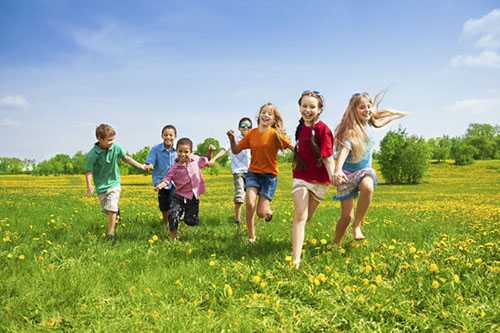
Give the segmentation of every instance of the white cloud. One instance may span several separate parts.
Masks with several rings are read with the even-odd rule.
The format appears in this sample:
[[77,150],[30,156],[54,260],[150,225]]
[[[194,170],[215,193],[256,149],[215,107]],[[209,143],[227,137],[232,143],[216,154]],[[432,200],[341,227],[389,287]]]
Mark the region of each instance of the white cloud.
[[478,48],[483,49],[497,49],[500,45],[500,9],[495,9],[486,15],[478,19],[470,19],[465,22],[463,29],[463,33],[465,37],[479,37],[475,44]]
[[451,66],[456,67],[464,66],[487,67],[500,68],[500,56],[498,53],[491,51],[484,51],[478,55],[459,55],[452,58],[450,62]]
[[12,96],[5,96],[0,98],[0,109],[21,109],[25,108],[29,106],[29,104],[25,97],[20,95],[16,95]]
[[107,22],[101,24],[98,28],[92,29],[79,28],[71,31],[72,36],[77,45],[86,50],[100,54],[121,55],[126,52],[139,48],[145,44],[145,39],[140,34],[129,27],[115,22]]
[[488,98],[486,99],[468,99],[456,101],[454,104],[446,108],[448,111],[456,113],[488,113],[497,114],[500,109],[500,98]]

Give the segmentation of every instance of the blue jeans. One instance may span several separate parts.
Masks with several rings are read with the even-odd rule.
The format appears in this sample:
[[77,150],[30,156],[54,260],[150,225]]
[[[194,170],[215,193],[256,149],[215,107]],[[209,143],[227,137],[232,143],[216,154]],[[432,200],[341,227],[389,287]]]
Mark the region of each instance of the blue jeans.
[[277,185],[277,176],[267,173],[256,173],[248,171],[246,178],[246,189],[251,188],[258,188],[258,195],[263,197],[272,202],[276,189]]

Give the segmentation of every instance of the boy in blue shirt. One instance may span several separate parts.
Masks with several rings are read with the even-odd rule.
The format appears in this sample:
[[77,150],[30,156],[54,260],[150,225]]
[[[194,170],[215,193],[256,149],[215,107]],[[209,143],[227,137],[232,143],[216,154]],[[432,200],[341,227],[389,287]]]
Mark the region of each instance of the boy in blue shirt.
[[[157,145],[153,146],[148,155],[145,162],[148,167],[153,169],[152,178],[153,186],[156,187],[163,179],[174,164],[177,156],[176,150],[174,147],[174,143],[177,133],[176,128],[172,125],[165,125],[162,130],[161,135],[163,142]],[[169,184],[167,188],[164,188],[158,191],[158,200],[159,208],[162,214],[164,227],[168,225],[168,212],[171,206],[172,196],[175,189],[173,185]]]
[[126,150],[122,148],[119,144],[115,143],[116,132],[112,127],[106,124],[101,124],[96,129],[96,137],[98,141],[89,152],[86,157],[85,174],[87,192],[90,196],[94,191],[91,181],[93,179],[102,210],[106,213],[108,219],[107,234],[107,240],[114,241],[116,224],[119,217],[119,200],[121,191],[119,161],[122,160],[135,167],[144,171],[149,171],[150,167],[139,163],[127,154]]

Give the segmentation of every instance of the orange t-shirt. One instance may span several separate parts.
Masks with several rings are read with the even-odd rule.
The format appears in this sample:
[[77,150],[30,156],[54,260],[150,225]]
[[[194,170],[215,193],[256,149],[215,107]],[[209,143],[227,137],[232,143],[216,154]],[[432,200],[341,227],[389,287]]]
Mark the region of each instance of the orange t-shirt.
[[251,149],[251,161],[249,171],[257,173],[269,173],[274,175],[278,175],[277,154],[280,149],[282,150],[291,147],[290,139],[284,135],[278,135],[277,131],[273,128],[268,128],[265,132],[261,132],[258,128],[254,128],[247,133],[244,138],[239,141],[237,145],[240,149]]

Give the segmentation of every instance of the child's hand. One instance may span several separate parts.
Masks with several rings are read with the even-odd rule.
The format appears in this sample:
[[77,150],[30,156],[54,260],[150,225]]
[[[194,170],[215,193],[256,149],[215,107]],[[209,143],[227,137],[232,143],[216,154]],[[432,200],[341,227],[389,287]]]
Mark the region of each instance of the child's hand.
[[233,130],[230,130],[226,133],[229,139],[229,140],[234,141],[235,139],[235,134]]
[[149,172],[153,170],[153,165],[151,164],[145,164],[143,165],[143,169],[145,172]]
[[168,185],[169,184],[163,181],[161,182],[158,184],[156,184],[158,185],[154,188],[158,191],[162,189],[167,187]]
[[208,151],[210,152],[215,150],[217,148],[212,144],[211,143],[208,147]]
[[334,173],[334,183],[337,185],[344,183],[348,181],[348,179],[344,172],[343,171],[339,171]]

